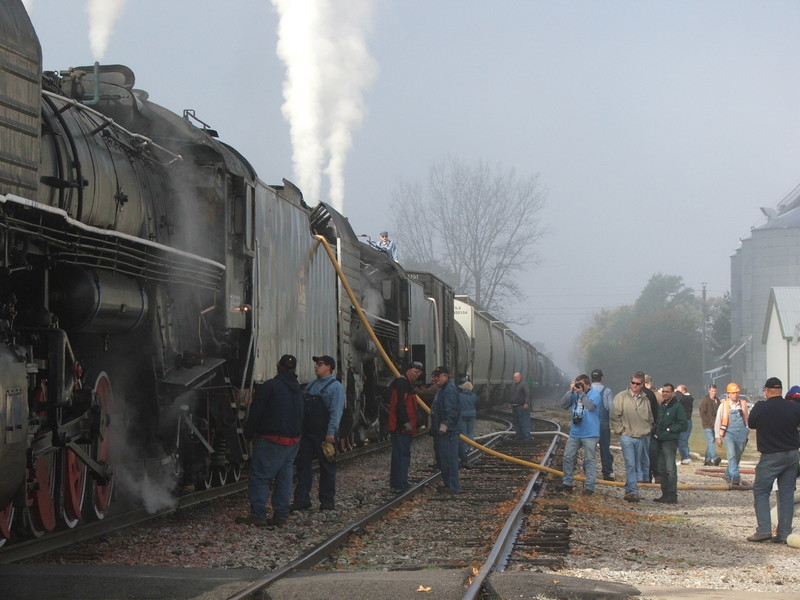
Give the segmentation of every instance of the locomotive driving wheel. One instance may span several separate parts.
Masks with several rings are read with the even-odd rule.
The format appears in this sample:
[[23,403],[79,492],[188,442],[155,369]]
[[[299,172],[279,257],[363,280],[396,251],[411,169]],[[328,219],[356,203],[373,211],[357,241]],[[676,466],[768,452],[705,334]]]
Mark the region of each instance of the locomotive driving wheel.
[[32,480],[28,486],[27,494],[28,498],[27,517],[27,526],[30,533],[35,537],[40,537],[45,533],[54,529],[56,525],[56,513],[54,497],[55,485],[56,462],[57,452],[53,451],[37,457],[34,468],[28,471],[32,476]]
[[[108,375],[103,371],[98,376],[94,385],[94,392],[96,396],[100,413],[100,422],[98,435],[91,447],[91,457],[101,465],[107,465],[109,460],[109,448],[112,431],[111,426],[111,412],[113,408],[113,393]],[[103,519],[111,502],[114,485],[113,477],[104,483],[99,483],[92,477],[86,479],[86,488],[90,502],[87,508],[90,517],[96,519]]]
[[61,505],[61,511],[62,518],[67,527],[74,528],[81,519],[87,487],[87,467],[72,450],[66,448],[61,452],[63,491],[63,499]]
[[12,501],[0,512],[0,547],[2,547],[11,536],[11,525],[13,521],[15,510]]

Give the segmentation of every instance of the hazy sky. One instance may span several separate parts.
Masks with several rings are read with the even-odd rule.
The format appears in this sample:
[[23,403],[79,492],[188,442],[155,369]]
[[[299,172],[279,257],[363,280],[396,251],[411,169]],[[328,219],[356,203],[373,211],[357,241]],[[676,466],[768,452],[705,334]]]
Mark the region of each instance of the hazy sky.
[[[398,180],[424,182],[432,162],[451,156],[468,161],[484,160],[524,174],[538,174],[548,197],[542,220],[552,233],[540,243],[541,265],[524,274],[534,323],[517,329],[530,341],[541,341],[567,371],[603,365],[573,365],[569,355],[577,334],[598,309],[632,303],[654,272],[679,275],[699,293],[703,281],[712,297],[730,290],[730,256],[752,227],[766,222],[757,207],[775,205],[800,182],[800,80],[797,76],[800,53],[800,3],[794,1],[676,0],[669,1],[375,0],[366,42],[375,70],[344,167],[344,210],[357,232],[374,236],[388,224],[387,205]],[[266,183],[294,180],[290,129],[281,112],[285,67],[276,55],[278,17],[269,0],[127,0],[101,62],[126,64],[137,74],[137,87],[149,91],[151,100],[178,112],[188,107],[248,158]],[[44,69],[55,70],[94,63],[84,0],[33,0],[30,11],[43,47]],[[327,184],[323,181],[322,199],[328,201]]]

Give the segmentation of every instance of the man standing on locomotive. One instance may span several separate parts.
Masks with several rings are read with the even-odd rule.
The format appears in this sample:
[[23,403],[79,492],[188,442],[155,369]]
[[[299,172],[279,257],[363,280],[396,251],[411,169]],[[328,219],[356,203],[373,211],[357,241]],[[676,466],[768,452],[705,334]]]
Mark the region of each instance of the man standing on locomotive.
[[437,489],[442,493],[460,493],[460,484],[458,463],[459,433],[457,426],[460,416],[458,390],[455,385],[450,379],[449,369],[443,365],[435,369],[432,376],[438,388],[431,409],[431,434],[434,438],[434,450],[442,475],[443,485]]
[[310,494],[312,482],[312,463],[315,457],[319,462],[319,496],[321,510],[335,510],[336,471],[335,450],[338,430],[344,407],[345,392],[341,383],[335,379],[332,373],[336,365],[335,360],[327,355],[313,357],[317,379],[308,385],[305,395],[305,406],[302,438],[296,462],[297,482],[294,493],[294,501],[289,509],[293,511],[311,508]]
[[517,372],[513,375],[514,384],[512,388],[510,402],[513,414],[513,424],[517,440],[528,440],[532,439],[531,430],[531,394],[527,382],[523,380],[521,373]]
[[424,368],[422,362],[414,361],[407,365],[404,375],[396,378],[391,385],[391,395],[389,404],[387,429],[390,433],[392,449],[390,472],[390,490],[396,494],[402,492],[409,488],[408,478],[411,456],[411,444],[414,436],[417,432],[417,409],[416,396],[412,385],[421,375]]
[[[260,526],[283,526],[288,519],[293,475],[293,464],[300,445],[303,416],[303,393],[298,382],[295,372],[297,362],[295,356],[283,355],[277,364],[277,375],[259,387],[250,408],[245,431],[246,439],[254,439],[250,468],[248,490],[251,512],[249,516],[236,518],[236,523]],[[275,481],[271,501],[274,515],[267,520],[265,507],[271,479]]]
[[382,250],[388,254],[390,258],[396,262],[398,261],[399,257],[398,251],[396,245],[393,241],[389,239],[388,231],[381,231],[380,234],[380,241],[378,244],[378,248]]

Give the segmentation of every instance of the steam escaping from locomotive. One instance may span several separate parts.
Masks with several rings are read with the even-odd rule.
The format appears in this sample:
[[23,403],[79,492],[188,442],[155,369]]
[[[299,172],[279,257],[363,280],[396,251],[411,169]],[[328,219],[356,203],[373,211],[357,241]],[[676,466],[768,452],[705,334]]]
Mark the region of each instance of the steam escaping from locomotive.
[[104,55],[115,24],[119,18],[124,8],[126,0],[87,0],[87,11],[89,15],[89,22],[90,28],[89,35],[92,52],[95,60],[100,61]]
[[323,171],[328,178],[331,204],[339,211],[343,210],[345,184],[344,175],[347,154],[352,145],[352,131],[361,123],[365,110],[362,94],[374,79],[377,69],[367,50],[366,37],[370,29],[372,14],[372,0],[354,0],[344,3],[333,0],[271,0],[280,18],[278,35],[277,54],[287,68],[283,90],[284,96],[283,115],[289,123],[293,150],[293,165],[295,176],[307,199],[320,201]]

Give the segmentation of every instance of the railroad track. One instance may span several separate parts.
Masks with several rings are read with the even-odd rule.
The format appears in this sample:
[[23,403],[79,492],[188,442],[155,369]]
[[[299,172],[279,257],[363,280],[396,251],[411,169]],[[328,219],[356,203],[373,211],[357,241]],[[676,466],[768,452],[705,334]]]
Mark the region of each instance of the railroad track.
[[[541,473],[526,464],[514,464],[494,455],[479,452],[473,468],[462,471],[462,494],[448,495],[435,492],[440,473],[419,463],[416,473],[423,479],[409,491],[397,497],[381,491],[359,506],[344,500],[336,516],[318,513],[295,513],[286,534],[310,541],[316,536],[304,533],[321,530],[323,536],[315,539],[311,550],[276,555],[269,568],[269,575],[252,583],[252,577],[242,580],[242,589],[230,598],[264,598],[270,587],[290,574],[315,573],[324,576],[326,571],[419,570],[453,573],[460,582],[459,593],[465,589],[468,579],[473,580],[465,598],[480,598],[485,581],[492,572],[503,569],[526,544],[514,543],[532,507],[536,494],[543,490]],[[555,441],[555,423],[535,419],[538,436],[532,442],[513,442],[508,439],[506,426],[484,426],[483,431],[494,431],[480,443],[496,445],[496,450],[525,461],[548,465],[558,445]],[[92,542],[36,559],[37,563],[74,564],[80,574],[80,564],[89,567],[96,562],[86,557],[113,555],[116,536],[104,536],[97,542]],[[175,515],[167,517],[162,526],[156,522],[135,528],[137,544],[149,544],[141,533],[168,530],[178,538],[176,520],[193,524],[195,517]],[[217,494],[234,492],[235,485],[226,490],[211,490],[184,500],[174,511],[211,499]],[[369,457],[362,461],[355,461],[343,469],[360,473],[357,480],[362,482],[367,469],[372,477],[383,469],[369,469],[373,459]],[[156,581],[159,567],[153,567],[141,582],[144,587]],[[429,441],[421,439],[414,443],[430,449]],[[255,544],[263,537],[253,530]],[[204,516],[213,508],[200,508]],[[238,482],[237,487],[242,490],[247,482]],[[235,575],[237,567],[226,571]],[[230,507],[231,499],[221,501]],[[276,531],[266,536],[281,535]],[[41,546],[34,554],[42,554]]]
[[[472,468],[461,470],[462,494],[439,493],[434,485],[440,475],[437,471],[401,495],[345,527],[315,548],[231,596],[229,600],[259,599],[271,585],[288,575],[306,571],[383,570],[461,569],[470,574],[471,582],[464,598],[479,598],[486,579],[492,571],[504,567],[521,548],[515,541],[531,508],[533,499],[542,488],[541,473],[523,464],[517,464],[493,455],[474,452]],[[557,423],[535,419],[537,434],[531,441],[512,442],[504,431],[481,443],[500,452],[528,462],[545,465],[551,461],[557,446]]]
[[[27,560],[58,550],[70,547],[83,542],[111,534],[123,529],[170,515],[204,503],[241,493],[247,488],[246,474],[238,481],[221,486],[199,491],[187,491],[176,498],[173,506],[152,512],[140,507],[109,514],[104,519],[80,524],[74,528],[64,528],[50,532],[38,538],[24,538],[22,534],[0,549],[0,564],[11,564]],[[389,442],[378,442],[351,449],[336,457],[340,463],[375,452],[384,451],[389,448]]]

